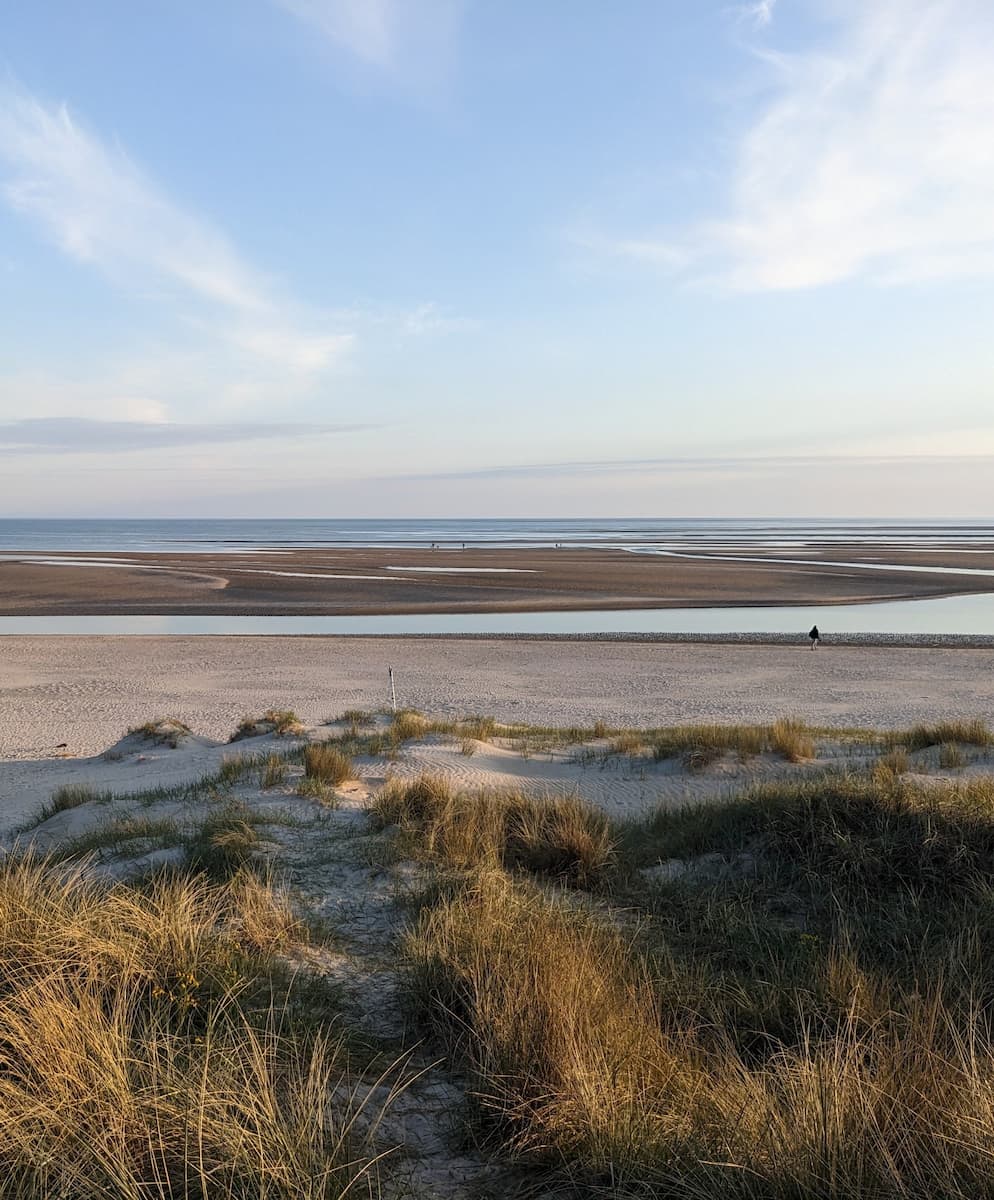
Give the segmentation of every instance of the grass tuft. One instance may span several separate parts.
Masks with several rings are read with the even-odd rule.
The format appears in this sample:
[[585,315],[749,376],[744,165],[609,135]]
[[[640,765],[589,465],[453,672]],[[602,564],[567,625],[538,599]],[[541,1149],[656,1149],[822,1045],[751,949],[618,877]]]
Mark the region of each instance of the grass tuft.
[[245,716],[240,722],[230,739],[232,743],[250,738],[275,734],[279,736],[296,736],[302,733],[304,728],[296,713],[291,710],[269,709],[259,717]]
[[74,784],[61,787],[54,792],[49,800],[40,810],[33,824],[41,823],[60,812],[79,807],[85,804],[108,803],[113,799],[113,792],[100,792],[88,785]]
[[525,871],[580,888],[604,885],[613,870],[615,849],[608,820],[602,813],[573,797],[537,799],[515,792],[469,794],[454,792],[443,778],[423,776],[410,782],[390,781],[374,799],[370,815],[375,828],[398,825],[410,836],[419,853],[430,860],[461,870],[485,866]]
[[943,722],[930,725],[918,725],[903,733],[895,736],[902,742],[912,751],[949,743],[967,744],[985,747],[992,743],[992,733],[984,721],[977,719]]
[[266,759],[260,771],[260,787],[265,790],[284,785],[287,779],[288,765],[284,757],[276,754],[269,754]]
[[306,746],[304,757],[305,777],[319,780],[322,783],[333,787],[341,785],[354,777],[354,767],[351,758],[337,747],[329,743],[319,743]]
[[128,736],[138,736],[155,745],[166,746],[173,749],[177,749],[182,739],[190,735],[192,731],[187,724],[176,718],[166,718],[151,721],[128,729]]
[[968,760],[959,744],[951,742],[944,742],[939,747],[938,761],[941,769],[958,769],[967,765]]
[[785,758],[788,762],[795,763],[814,758],[816,753],[814,742],[803,723],[782,717],[771,726],[769,738],[771,749]]
[[402,742],[423,737],[429,730],[431,723],[421,714],[413,710],[400,710],[393,717],[390,732],[393,741],[398,744]]

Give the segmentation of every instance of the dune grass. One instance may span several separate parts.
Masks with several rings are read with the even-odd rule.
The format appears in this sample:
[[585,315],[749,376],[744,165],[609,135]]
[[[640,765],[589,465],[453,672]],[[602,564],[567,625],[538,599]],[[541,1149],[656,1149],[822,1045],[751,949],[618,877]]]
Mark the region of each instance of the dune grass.
[[138,736],[155,745],[166,746],[173,749],[178,748],[180,741],[191,734],[191,729],[186,723],[176,718],[161,718],[148,721],[140,725],[128,729],[128,736]]
[[265,790],[281,786],[286,782],[288,770],[288,763],[284,756],[276,754],[270,754],[266,758],[260,771],[260,787]]
[[298,1033],[282,1016],[292,1005],[293,983],[269,955],[300,935],[284,903],[259,881],[242,875],[219,887],[201,878],[161,877],[142,890],[100,887],[75,870],[9,859],[0,864],[0,1194],[10,1200],[325,1200],[341,1197],[367,1172],[373,1155],[355,1127],[356,1109],[344,1050],[327,1028]]
[[966,766],[969,761],[960,744],[953,742],[943,742],[939,747],[938,764],[941,769],[958,769]]
[[425,907],[408,941],[412,1003],[473,1081],[482,1130],[516,1159],[560,1179],[571,1195],[858,1199],[988,1196],[994,1194],[994,975],[990,967],[994,886],[994,785],[988,780],[918,789],[897,772],[867,772],[755,788],[727,804],[667,813],[619,832],[618,856],[632,869],[662,859],[715,855],[730,861],[747,849],[757,869],[647,888],[628,879],[623,911],[599,915],[488,861]]
[[278,736],[294,736],[302,732],[304,727],[294,710],[270,708],[259,717],[245,716],[240,722],[230,739],[231,743],[272,733]]
[[241,804],[229,803],[219,810],[209,815],[195,831],[184,839],[188,868],[216,882],[221,882],[252,869],[258,865],[258,852],[261,840],[256,830],[262,819]]
[[304,753],[304,768],[306,777],[319,780],[323,784],[334,787],[343,784],[354,777],[354,765],[349,755],[335,745],[328,743],[315,743],[307,746]]
[[500,866],[513,871],[520,870],[580,888],[605,886],[614,869],[615,851],[611,828],[607,816],[574,797],[535,798],[513,791],[467,793],[454,790],[442,776],[423,775],[411,781],[391,780],[377,795],[370,810],[374,827],[400,825],[417,855],[460,871],[475,868]]
[[113,793],[106,791],[100,791],[88,785],[78,784],[69,784],[55,790],[47,803],[43,805],[36,815],[35,822],[40,823],[61,812],[76,808],[86,804],[108,803],[113,800]]
[[986,723],[978,719],[961,720],[940,722],[932,725],[918,725],[894,736],[911,751],[946,744],[964,744],[985,747],[991,744],[994,738]]

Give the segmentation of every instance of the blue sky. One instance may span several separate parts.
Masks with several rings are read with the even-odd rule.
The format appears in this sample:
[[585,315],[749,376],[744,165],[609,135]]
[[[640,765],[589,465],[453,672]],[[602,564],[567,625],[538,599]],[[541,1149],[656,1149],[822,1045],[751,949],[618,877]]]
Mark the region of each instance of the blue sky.
[[994,234],[994,7],[986,0],[618,0],[91,0],[9,6],[0,21],[0,513],[10,516],[823,515],[993,516]]

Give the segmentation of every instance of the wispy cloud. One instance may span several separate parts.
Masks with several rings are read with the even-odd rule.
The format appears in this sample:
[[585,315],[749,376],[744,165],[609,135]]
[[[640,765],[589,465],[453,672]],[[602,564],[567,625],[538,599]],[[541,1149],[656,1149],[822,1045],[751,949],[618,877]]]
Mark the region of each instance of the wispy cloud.
[[691,455],[644,458],[570,461],[497,465],[456,471],[390,476],[394,480],[450,480],[551,479],[577,477],[665,476],[684,474],[735,472],[769,473],[802,471],[809,468],[832,467],[842,470],[862,466],[926,463],[954,465],[980,460],[994,462],[994,449],[989,446],[972,453],[954,453],[772,454],[695,456]]
[[244,349],[297,370],[312,371],[328,367],[350,347],[350,332],[324,327],[332,322],[318,314],[300,313],[300,319],[288,321],[284,314],[299,309],[242,257],[221,230],[175,203],[118,145],[108,143],[83,126],[64,105],[48,105],[17,86],[0,82],[0,178],[6,203],[39,226],[64,253],[103,272],[120,287],[137,291],[179,292],[186,302],[193,298],[209,313],[217,335]]
[[335,49],[353,56],[364,64],[390,77],[420,85],[435,83],[448,70],[465,0],[272,0],[279,6],[316,31]]
[[375,428],[368,424],[297,423],[291,422],[256,424],[245,422],[201,424],[154,421],[111,421],[81,418],[29,418],[13,421],[0,422],[0,454],[25,453],[104,453],[169,449],[178,447],[215,446],[352,433]]
[[756,29],[762,29],[768,26],[772,21],[777,0],[756,0],[756,2],[741,5],[733,10],[737,18],[752,25]]
[[[625,258],[669,266],[687,260],[686,276],[748,291],[809,288],[857,277],[885,284],[994,274],[994,144],[990,132],[994,125],[994,6],[982,0],[839,0],[831,7],[835,22],[829,37],[804,52],[763,54],[772,76],[773,95],[742,135],[732,166],[726,216],[681,230],[615,239],[612,249]],[[773,9],[762,4],[753,7],[759,24]]]

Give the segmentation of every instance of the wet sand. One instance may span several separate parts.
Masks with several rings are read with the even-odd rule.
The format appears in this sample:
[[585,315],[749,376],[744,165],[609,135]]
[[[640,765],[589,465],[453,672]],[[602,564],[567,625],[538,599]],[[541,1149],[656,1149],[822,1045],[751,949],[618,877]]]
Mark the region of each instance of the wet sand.
[[945,718],[994,716],[994,649],[845,646],[747,645],[638,642],[239,637],[19,637],[0,638],[0,759],[37,759],[102,752],[130,726],[161,716],[178,716],[198,733],[223,741],[241,718],[272,706],[294,708],[307,723],[318,723],[351,708],[376,708],[388,703],[387,668],[395,669],[399,702],[436,715],[483,714],[503,720],[560,725],[591,724],[599,718],[613,725],[642,727],[699,722],[767,722],[786,714],[818,725],[896,728]]
[[[132,613],[155,615],[332,615],[452,612],[533,611],[847,603],[994,591],[994,577],[853,567],[841,563],[880,562],[881,554],[853,544],[781,554],[813,560],[802,564],[765,561],[761,552],[751,562],[667,557],[608,549],[289,549],[229,554],[68,554],[20,555],[0,562],[0,615],[108,615]],[[937,565],[972,570],[994,570],[994,549],[972,552],[888,553],[887,560],[906,567]]]

